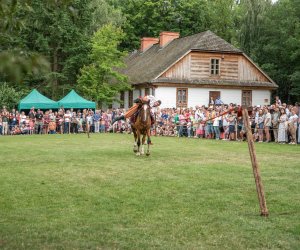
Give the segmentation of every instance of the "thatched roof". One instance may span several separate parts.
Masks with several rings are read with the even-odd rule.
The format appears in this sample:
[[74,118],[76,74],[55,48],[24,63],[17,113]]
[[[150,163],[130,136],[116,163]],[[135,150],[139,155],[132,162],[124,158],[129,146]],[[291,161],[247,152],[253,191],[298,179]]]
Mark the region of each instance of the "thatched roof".
[[[243,52],[210,31],[205,31],[197,34],[181,38],[175,39],[165,46],[161,48],[159,44],[155,44],[147,50],[143,52],[139,51],[135,51],[128,56],[125,61],[127,66],[123,73],[127,75],[131,84],[152,83],[156,81],[155,79],[171,65],[190,51],[198,51],[215,52],[228,53],[243,54]],[[273,87],[277,86],[274,82]],[[185,83],[189,83],[186,80]]]

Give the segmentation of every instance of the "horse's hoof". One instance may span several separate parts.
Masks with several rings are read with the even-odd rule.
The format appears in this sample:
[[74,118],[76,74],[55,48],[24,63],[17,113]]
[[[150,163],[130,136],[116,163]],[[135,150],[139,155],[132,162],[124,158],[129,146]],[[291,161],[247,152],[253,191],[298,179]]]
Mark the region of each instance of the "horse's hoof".
[[133,149],[133,152],[136,153],[137,153],[137,149]]
[[148,152],[147,151],[146,156],[150,156],[150,152]]
[[140,156],[140,152],[138,152],[137,151],[136,156]]

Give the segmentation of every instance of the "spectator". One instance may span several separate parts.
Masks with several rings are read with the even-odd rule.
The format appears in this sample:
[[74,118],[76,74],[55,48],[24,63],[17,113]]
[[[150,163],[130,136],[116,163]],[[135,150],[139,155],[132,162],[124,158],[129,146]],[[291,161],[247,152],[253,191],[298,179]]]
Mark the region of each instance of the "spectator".
[[96,110],[95,115],[94,113],[93,120],[95,129],[95,133],[99,133],[100,125],[100,118],[101,118],[98,110]]
[[37,112],[35,115],[35,133],[38,134],[42,134],[43,126],[43,114],[41,110],[39,108]]
[[270,128],[272,124],[272,120],[271,113],[270,113],[268,108],[266,107],[264,110],[264,126],[266,137],[266,142],[270,142]]
[[215,116],[216,116],[213,120],[213,127],[216,141],[217,140],[221,139],[220,138],[220,122],[222,118],[223,117],[220,117],[218,112],[216,112]]
[[229,137],[230,135],[229,139],[231,140],[235,140],[235,131],[236,119],[236,115],[234,110],[232,110],[228,116],[229,130]]
[[222,100],[221,101],[220,97],[217,97],[215,101],[215,105],[218,106],[219,106],[223,104],[224,104]]
[[275,103],[278,107],[281,106],[281,99],[280,101],[279,96],[276,96],[275,99]]
[[206,115],[207,121],[206,119],[206,124],[207,130],[206,128],[208,138],[211,139],[215,138],[214,137],[213,121],[215,117],[215,113],[213,112],[213,108],[214,107],[210,106],[207,111]]
[[297,127],[298,115],[296,114],[296,110],[294,109],[292,109],[291,114],[290,118],[289,116],[288,124],[289,132],[291,136],[291,140],[290,144],[296,144],[296,135]]
[[278,129],[278,142],[281,144],[285,144],[287,140],[287,134],[286,129],[287,131],[287,125],[288,117],[287,117],[285,108],[282,107],[280,110],[279,126]]
[[263,142],[263,137],[264,121],[264,114],[262,109],[260,109],[258,115],[258,128],[259,142]]
[[68,133],[69,135],[70,131],[70,127],[71,115],[70,110],[66,110],[68,111],[64,114],[63,118],[64,116],[64,134]]
[[276,105],[274,113],[272,115],[272,124],[274,139],[277,144],[278,141],[278,135],[279,119],[281,114],[280,113],[278,105],[277,107]]
[[55,119],[54,119],[50,121],[49,124],[49,133],[51,134],[55,134],[56,132],[56,123]]
[[0,114],[0,135],[2,135],[2,129],[3,127],[2,122],[2,118]]
[[77,135],[78,131],[78,121],[77,116],[75,112],[73,112],[72,115],[71,119],[70,132],[74,134],[76,133]]

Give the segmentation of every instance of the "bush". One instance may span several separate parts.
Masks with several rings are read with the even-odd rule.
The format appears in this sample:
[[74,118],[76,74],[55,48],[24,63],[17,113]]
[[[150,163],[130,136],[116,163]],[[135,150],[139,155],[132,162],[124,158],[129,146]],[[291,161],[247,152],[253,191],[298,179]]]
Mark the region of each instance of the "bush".
[[8,84],[8,83],[5,82],[3,83],[4,82],[0,83],[0,109],[4,106],[5,106],[9,109],[16,108],[18,103],[21,99],[24,94],[24,92],[22,91],[18,91],[13,87]]

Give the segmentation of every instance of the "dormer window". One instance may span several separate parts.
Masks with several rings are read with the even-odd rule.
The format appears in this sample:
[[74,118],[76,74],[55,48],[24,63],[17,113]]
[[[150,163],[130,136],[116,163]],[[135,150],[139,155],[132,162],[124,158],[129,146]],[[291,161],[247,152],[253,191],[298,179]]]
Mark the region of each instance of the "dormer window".
[[216,76],[218,76],[220,71],[219,68],[220,70],[220,60],[218,59],[213,58],[212,60],[211,58],[211,75]]

